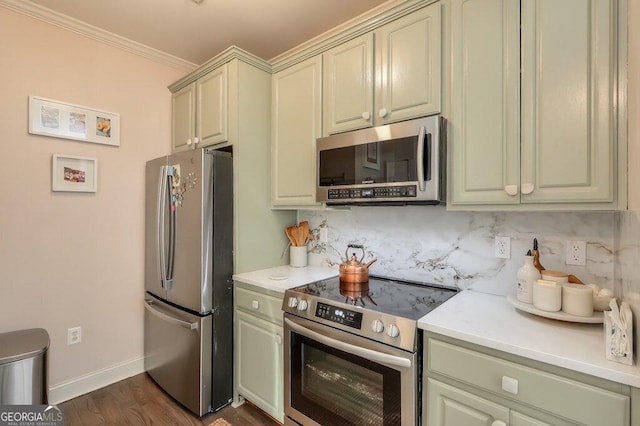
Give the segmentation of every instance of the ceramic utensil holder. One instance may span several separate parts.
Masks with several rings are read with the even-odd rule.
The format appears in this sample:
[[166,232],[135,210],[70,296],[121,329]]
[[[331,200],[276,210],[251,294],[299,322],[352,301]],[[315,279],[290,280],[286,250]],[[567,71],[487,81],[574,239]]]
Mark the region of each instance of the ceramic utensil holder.
[[295,267],[307,267],[307,246],[301,246],[297,247],[292,245],[290,248],[290,266]]

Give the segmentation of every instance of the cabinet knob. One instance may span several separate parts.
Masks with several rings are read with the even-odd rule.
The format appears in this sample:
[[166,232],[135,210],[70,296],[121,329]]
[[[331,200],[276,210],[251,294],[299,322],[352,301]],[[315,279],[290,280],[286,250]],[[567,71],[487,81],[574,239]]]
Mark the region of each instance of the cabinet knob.
[[518,380],[507,376],[502,376],[502,390],[509,393],[516,395],[518,394]]
[[506,193],[511,196],[513,196],[517,195],[518,191],[518,186],[516,185],[506,185],[504,188]]
[[280,335],[276,335],[276,341],[279,346],[282,342],[282,337]]
[[194,137],[193,141],[194,145],[197,145],[199,143],[199,139],[198,137]]
[[534,189],[534,185],[530,183],[524,183],[526,184],[522,184],[521,188],[522,194],[530,194],[532,193]]
[[507,426],[505,422],[501,420],[496,420],[491,423],[491,426]]
[[363,119],[368,121],[370,118],[370,113],[368,112],[364,112],[363,111],[362,116]]
[[387,109],[385,108],[383,108],[379,110],[379,117],[382,118],[386,117],[388,113]]
[[191,139],[187,139],[186,142],[186,143],[188,146],[192,145],[192,141]]
[[252,300],[251,304],[252,308],[257,310],[258,308],[259,310],[259,302],[256,300]]

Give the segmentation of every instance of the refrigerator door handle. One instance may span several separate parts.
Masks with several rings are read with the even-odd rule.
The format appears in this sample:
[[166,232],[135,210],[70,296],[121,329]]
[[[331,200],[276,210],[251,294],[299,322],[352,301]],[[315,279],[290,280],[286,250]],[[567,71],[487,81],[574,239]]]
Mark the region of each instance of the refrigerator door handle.
[[[169,211],[169,236],[168,253],[166,258],[165,281],[167,289],[171,289],[173,282],[173,272],[175,259],[176,227],[176,209],[174,206],[173,194],[172,196]],[[168,181],[169,189],[171,192],[174,185],[174,178],[175,169],[168,175]]]
[[165,289],[166,274],[165,239],[165,220],[166,200],[168,172],[167,166],[161,166],[159,180],[157,189],[156,220],[156,235],[157,249],[156,251],[158,270],[161,281],[161,287]]
[[161,311],[153,306],[153,299],[145,299],[144,304],[145,308],[151,313],[161,319],[171,324],[175,325],[192,330],[198,330],[198,322],[190,322],[181,320],[176,318]]

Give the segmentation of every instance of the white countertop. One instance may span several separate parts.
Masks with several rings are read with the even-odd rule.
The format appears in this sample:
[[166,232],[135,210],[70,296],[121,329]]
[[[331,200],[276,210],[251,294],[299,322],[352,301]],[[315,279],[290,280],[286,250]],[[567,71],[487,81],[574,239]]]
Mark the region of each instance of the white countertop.
[[322,280],[338,276],[339,274],[338,270],[333,268],[318,266],[294,267],[286,265],[233,275],[234,281],[240,281],[245,283],[255,285],[267,289],[279,292],[283,292],[287,289]]
[[462,291],[419,320],[418,324],[421,329],[546,363],[632,386],[640,388],[640,368],[634,365],[630,366],[607,360],[605,356],[605,342],[603,324],[582,324],[565,322],[544,318],[517,310],[508,302],[506,297],[470,291]]

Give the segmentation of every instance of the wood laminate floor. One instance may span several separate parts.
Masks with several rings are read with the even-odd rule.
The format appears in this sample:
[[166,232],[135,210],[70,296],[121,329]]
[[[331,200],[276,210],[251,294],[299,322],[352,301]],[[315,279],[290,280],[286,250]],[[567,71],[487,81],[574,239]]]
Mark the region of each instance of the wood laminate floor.
[[212,413],[200,418],[190,413],[161,389],[145,372],[87,394],[78,397],[60,404],[63,410],[65,426],[79,425],[83,426],[100,425],[190,425],[205,426],[225,424],[217,419],[222,419],[234,426],[256,425],[261,426],[275,426],[280,425],[251,404],[246,403],[236,409],[229,405],[216,413]]

